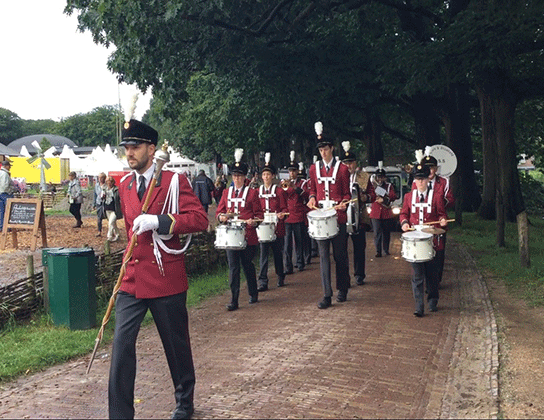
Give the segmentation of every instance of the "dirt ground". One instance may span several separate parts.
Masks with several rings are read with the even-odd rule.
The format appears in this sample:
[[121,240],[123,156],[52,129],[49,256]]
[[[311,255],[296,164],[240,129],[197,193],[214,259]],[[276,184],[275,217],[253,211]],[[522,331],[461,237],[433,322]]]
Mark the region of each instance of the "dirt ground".
[[[522,300],[512,297],[498,280],[482,273],[487,284],[498,324],[500,347],[500,371],[499,375],[501,410],[503,418],[544,418],[544,341],[542,333],[544,329],[544,309],[528,307]],[[46,216],[46,226],[48,247],[78,247],[91,246],[97,254],[103,252],[108,223],[103,222],[102,237],[96,237],[96,217],[92,215],[83,217],[84,223],[82,229],[73,229],[74,219],[70,216]],[[0,264],[2,268],[0,276],[0,285],[25,276],[27,255],[33,254],[36,271],[41,271],[41,248],[33,253],[30,252],[30,231],[20,231],[18,235],[18,250],[13,249],[10,239],[5,250],[0,250]],[[123,221],[120,221],[121,239],[117,242],[111,244],[112,251],[125,248],[127,244]],[[38,247],[41,247],[41,238],[38,238]]]

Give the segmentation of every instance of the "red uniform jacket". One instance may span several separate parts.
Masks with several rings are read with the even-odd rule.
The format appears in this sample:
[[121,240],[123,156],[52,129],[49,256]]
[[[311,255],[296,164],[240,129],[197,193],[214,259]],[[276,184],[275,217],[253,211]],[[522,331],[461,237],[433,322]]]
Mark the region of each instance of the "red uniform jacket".
[[306,204],[308,199],[308,192],[303,188],[306,181],[300,178],[297,178],[293,185],[285,190],[287,197],[287,204],[289,215],[285,220],[286,223],[300,223],[305,221],[307,210]]
[[[127,265],[120,289],[139,298],[154,298],[181,293],[188,289],[188,284],[183,255],[174,255],[161,251],[164,275],[160,273],[153,250],[152,230],[139,235],[130,260]],[[208,219],[199,200],[195,195],[189,182],[185,176],[168,171],[162,171],[153,192],[147,214],[153,214],[160,215],[165,202],[170,183],[173,176],[179,176],[179,213],[166,216],[159,217],[159,234],[165,234],[172,233],[172,237],[164,242],[167,247],[173,249],[182,249],[179,235],[206,230],[208,223]],[[130,174],[121,181],[119,189],[122,211],[125,219],[125,223],[129,244],[133,235],[132,228],[134,219],[142,213],[143,200],[139,200],[137,193],[137,182],[134,174]]]
[[[329,199],[339,203],[343,200],[347,200],[351,199],[350,184],[350,174],[346,165],[340,163],[336,176],[335,184],[329,184]],[[316,171],[316,165],[321,162],[321,177],[331,177],[334,170],[334,165],[329,170],[327,175],[324,165],[321,160],[310,166],[310,195],[316,197],[317,202],[325,199],[325,183],[318,183]],[[346,210],[337,210],[337,219],[339,224],[345,224],[347,220]]]
[[[374,201],[371,206],[370,218],[375,219],[389,219],[394,217],[393,213],[391,208],[384,206],[378,202]],[[385,182],[381,187],[387,191],[390,202],[392,202],[397,199],[397,196],[393,184]]]
[[[235,198],[235,187],[225,189],[216,211],[216,217],[227,212],[239,213],[239,219],[247,220],[256,218],[261,219],[265,216],[264,215],[258,195],[258,191],[247,186],[244,186],[239,193],[239,197],[242,197],[247,189],[247,191],[245,203],[240,203],[237,212],[235,204],[232,201],[230,206],[228,206],[229,191],[231,194],[231,198]],[[245,236],[248,245],[255,245],[259,244],[255,226],[250,226],[246,224],[246,232]]]
[[[433,193],[430,212],[426,211],[423,212],[423,223],[438,221],[443,218],[447,220],[447,216],[444,205],[444,201],[441,195]],[[403,207],[399,216],[399,220],[401,227],[406,220],[410,226],[412,226],[420,224],[419,217],[419,212],[417,208],[415,212],[412,212],[412,196],[415,192],[417,195],[417,190],[413,190],[404,196]],[[444,249],[444,242],[439,240],[438,235],[434,235],[433,242],[435,249]],[[419,202],[418,196],[415,202]],[[440,227],[438,223],[435,227]]]
[[[274,184],[270,187],[272,191],[266,191],[264,184],[258,188],[260,201],[263,212],[267,212],[267,205],[266,207],[267,198],[261,195],[261,190],[263,195],[268,195],[273,191],[274,196],[268,197],[268,211],[275,213],[287,213],[287,194],[278,184]],[[278,221],[275,232],[277,237],[285,237],[285,224],[284,220],[277,219]]]
[[[453,208],[455,204],[455,198],[452,191],[450,186],[449,179],[445,178],[436,175],[432,181],[432,188],[439,192],[442,196],[444,200],[445,208],[448,209]],[[412,185],[412,190],[416,188],[415,181]]]

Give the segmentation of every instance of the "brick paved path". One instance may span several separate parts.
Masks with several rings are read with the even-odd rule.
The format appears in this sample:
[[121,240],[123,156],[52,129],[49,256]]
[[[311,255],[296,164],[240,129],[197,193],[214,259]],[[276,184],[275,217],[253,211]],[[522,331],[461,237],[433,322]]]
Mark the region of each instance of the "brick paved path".
[[[316,304],[322,295],[317,258],[304,272],[288,276],[286,288],[275,288],[275,275],[270,276],[271,290],[260,294],[260,303],[250,306],[243,290],[239,311],[226,312],[229,294],[210,299],[201,306],[190,311],[193,350],[197,377],[194,418],[496,418],[498,409],[497,360],[496,329],[486,290],[467,253],[453,243],[449,244],[439,310],[420,319],[413,316],[413,301],[410,285],[410,265],[399,257],[400,243],[398,234],[392,237],[392,256],[375,259],[371,236],[367,237],[367,284],[350,288],[347,303],[335,303],[327,310],[318,310]],[[13,382],[0,391],[0,418],[105,418],[107,414],[107,380],[109,364],[109,346],[98,353],[90,375],[85,376],[86,357]],[[172,386],[162,348],[155,327],[151,326],[141,331],[138,344],[139,369],[136,381],[136,418],[168,418],[174,406]]]

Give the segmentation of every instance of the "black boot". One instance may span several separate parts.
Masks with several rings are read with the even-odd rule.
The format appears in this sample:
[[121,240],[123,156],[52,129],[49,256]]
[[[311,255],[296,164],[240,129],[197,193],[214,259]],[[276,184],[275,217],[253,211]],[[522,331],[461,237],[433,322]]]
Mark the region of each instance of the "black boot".
[[319,309],[325,309],[331,306],[332,302],[331,301],[331,297],[324,297],[322,301],[319,302],[317,306],[318,306]]

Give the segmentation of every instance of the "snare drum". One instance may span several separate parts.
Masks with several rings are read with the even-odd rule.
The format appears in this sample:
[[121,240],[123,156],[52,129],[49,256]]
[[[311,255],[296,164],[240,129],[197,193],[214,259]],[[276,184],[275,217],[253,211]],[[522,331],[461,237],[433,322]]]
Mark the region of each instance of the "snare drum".
[[307,213],[308,223],[308,232],[310,237],[316,240],[323,240],[330,239],[338,235],[339,229],[337,219],[337,213],[335,209],[317,209]]
[[246,248],[247,244],[245,236],[245,227],[241,225],[225,224],[227,225],[218,225],[216,228],[216,238],[214,244],[216,248],[221,249],[241,250]]
[[263,221],[264,219],[264,223],[268,223],[277,224],[278,222],[278,218],[277,213],[270,212],[266,212],[265,211]]
[[435,251],[433,247],[433,235],[428,233],[416,230],[403,233],[401,237],[402,246],[401,255],[406,261],[413,262],[424,262],[432,260],[435,255]]
[[276,240],[276,236],[275,232],[276,228],[276,224],[272,223],[262,223],[256,228],[256,232],[258,237],[259,242],[263,243],[264,242],[272,242]]

